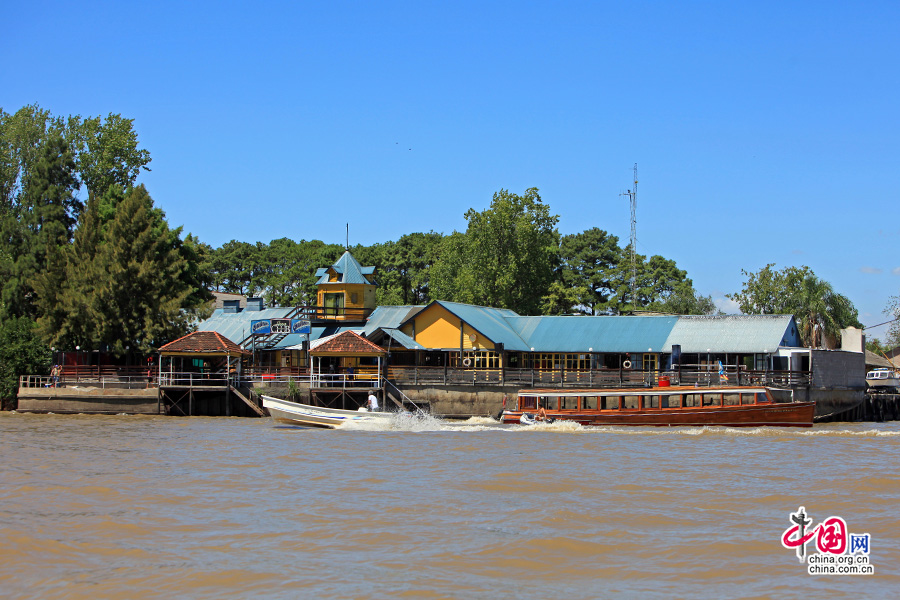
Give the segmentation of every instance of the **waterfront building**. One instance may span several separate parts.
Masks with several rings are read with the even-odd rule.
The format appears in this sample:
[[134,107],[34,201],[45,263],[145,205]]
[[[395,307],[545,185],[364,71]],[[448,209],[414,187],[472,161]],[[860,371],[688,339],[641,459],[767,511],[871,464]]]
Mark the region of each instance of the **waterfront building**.
[[[317,340],[351,331],[384,350],[385,378],[372,387],[405,386],[426,395],[458,385],[508,387],[542,385],[583,386],[656,385],[662,376],[684,384],[709,385],[725,382],[782,386],[790,396],[800,388],[807,399],[815,389],[824,410],[833,411],[864,392],[865,356],[860,349],[848,352],[804,348],[793,315],[725,315],[543,316],[519,315],[512,310],[441,301],[422,306],[375,306],[375,267],[363,267],[346,251],[334,265],[318,270],[317,307],[265,307],[261,298],[250,298],[243,310],[232,300],[199,325],[199,330],[218,332],[251,353],[245,373],[262,377],[311,375],[310,348]],[[348,352],[328,358],[329,374],[348,375],[381,366],[381,357]],[[299,333],[296,324],[306,324],[305,333]]]
[[[318,307],[265,307],[261,298],[250,298],[243,310],[232,300],[199,325],[201,331],[216,331],[252,352],[252,366],[271,369],[307,370],[309,342],[345,331],[354,331],[385,349],[392,367],[426,367],[489,371],[520,369],[561,372],[606,369],[657,371],[687,366],[709,370],[720,365],[727,370],[766,371],[809,371],[809,350],[801,347],[797,324],[791,315],[652,316],[523,316],[510,310],[436,300],[425,306],[375,306],[375,267],[364,267],[348,251],[332,266],[318,270]],[[309,334],[291,333],[290,322],[300,317],[310,319]],[[264,335],[254,334],[254,323],[267,322]],[[359,367],[349,356],[336,369]]]

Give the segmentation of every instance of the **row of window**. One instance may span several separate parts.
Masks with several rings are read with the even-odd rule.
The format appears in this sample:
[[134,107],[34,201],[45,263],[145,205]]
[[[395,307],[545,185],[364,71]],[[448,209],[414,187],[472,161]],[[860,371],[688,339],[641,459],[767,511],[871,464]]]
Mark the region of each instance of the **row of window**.
[[750,393],[730,393],[648,394],[644,395],[560,396],[524,396],[519,398],[519,410],[536,410],[541,407],[547,410],[617,410],[634,410],[644,408],[685,408],[707,406],[729,406],[750,405],[769,401],[764,392]]

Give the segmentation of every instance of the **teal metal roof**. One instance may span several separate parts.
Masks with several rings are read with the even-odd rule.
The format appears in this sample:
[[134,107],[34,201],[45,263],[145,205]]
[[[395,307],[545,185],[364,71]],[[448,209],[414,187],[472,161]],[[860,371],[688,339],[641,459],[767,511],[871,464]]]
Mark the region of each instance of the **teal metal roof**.
[[209,319],[199,323],[197,327],[198,331],[215,331],[239,345],[250,333],[251,321],[260,319],[279,318],[286,318],[294,308],[286,307],[269,308],[259,311],[246,310],[236,313],[227,313],[222,309],[216,309]]
[[508,317],[518,317],[517,313],[508,309],[501,309],[444,301],[435,301],[428,305],[438,304],[495,343],[503,343],[506,350],[519,351],[528,351],[529,347],[511,326],[507,320]]
[[529,350],[534,347],[535,352],[586,352],[591,351],[616,353],[661,351],[678,318],[673,316],[526,316],[516,316],[505,319],[525,342]]
[[399,329],[400,325],[423,309],[425,306],[403,305],[398,306],[378,306],[370,315],[363,330],[365,337],[379,329]]
[[727,315],[723,316],[680,316],[663,346],[663,352],[671,352],[672,344],[680,344],[682,353],[772,353],[780,346],[800,346],[800,340],[794,320],[792,315]]
[[[513,311],[444,301],[434,301],[494,343],[503,343],[506,350],[520,352],[567,352],[576,353],[592,351],[600,353],[658,352],[669,353],[673,344],[680,344],[683,353],[772,353],[780,346],[800,347],[800,340],[795,321],[791,315],[661,316],[520,316]],[[370,316],[365,326],[317,325],[312,327],[310,341],[349,330],[358,331],[361,335],[368,336],[380,330],[407,349],[425,349],[398,329],[428,307],[420,306],[379,306]],[[251,320],[271,318],[287,318],[293,307],[277,307],[260,311],[244,310],[238,313],[227,313],[220,309],[215,310],[211,317],[198,325],[199,331],[215,331],[237,344],[249,335]],[[281,340],[275,349],[282,349],[300,344],[306,337],[301,334],[290,334]]]
[[[279,318],[286,318],[295,309],[291,307],[276,307],[257,311],[244,310],[237,313],[227,313],[220,309],[216,309],[210,318],[198,324],[198,331],[214,331],[238,344],[248,336],[250,331],[251,321],[260,319]],[[325,325],[327,326],[313,325],[309,335],[311,341],[348,330],[360,330],[360,326]],[[288,334],[274,347],[267,350],[284,349],[288,347],[297,345],[306,339],[306,334]]]
[[367,279],[365,275],[372,275],[375,270],[374,266],[363,267],[352,255],[349,251],[345,251],[343,255],[330,268],[320,268],[316,271],[316,275],[319,279],[316,284],[330,284],[328,274],[329,270],[333,270],[339,275],[338,281],[332,283],[357,284],[371,284],[372,282]]
[[[411,337],[397,329],[380,329],[383,333],[393,339],[395,343],[406,349],[413,350],[426,350],[426,348],[417,342]],[[382,342],[381,345],[387,349],[389,345]]]

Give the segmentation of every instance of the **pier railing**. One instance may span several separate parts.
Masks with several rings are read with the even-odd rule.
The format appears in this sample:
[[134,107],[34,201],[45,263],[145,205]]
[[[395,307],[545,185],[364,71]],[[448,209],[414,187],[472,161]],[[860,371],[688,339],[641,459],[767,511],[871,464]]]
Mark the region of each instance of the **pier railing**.
[[145,375],[91,375],[85,374],[79,375],[66,374],[55,377],[40,375],[24,375],[19,377],[19,387],[27,389],[41,388],[92,387],[104,389],[144,389],[157,386],[154,377]]
[[[785,387],[810,385],[809,371],[756,371],[742,370],[726,371],[723,377],[719,372],[700,369],[661,370],[611,369],[574,370],[507,369],[464,369],[445,367],[392,366],[387,369],[387,380],[400,385],[498,385],[526,387],[612,388],[617,387],[650,387],[666,380],[670,385],[717,386],[762,386]],[[290,381],[315,388],[354,389],[379,388],[383,386],[375,369],[336,373],[314,373],[298,368],[257,367],[244,370],[241,374],[221,372],[206,373],[190,372],[173,373],[141,370],[139,375],[124,372],[107,374],[64,372],[60,377],[24,375],[19,378],[19,388],[68,387],[72,386],[130,389],[154,387],[222,387],[244,383],[286,383]]]
[[161,387],[226,387],[234,382],[234,375],[224,372],[212,372],[208,373],[190,372],[162,372],[158,378],[158,385]]

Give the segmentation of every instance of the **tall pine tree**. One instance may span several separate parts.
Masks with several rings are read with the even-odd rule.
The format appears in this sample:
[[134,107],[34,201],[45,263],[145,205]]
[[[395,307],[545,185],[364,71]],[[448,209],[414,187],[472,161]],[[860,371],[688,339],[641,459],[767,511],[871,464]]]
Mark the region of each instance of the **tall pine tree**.
[[75,174],[75,160],[61,135],[54,135],[46,140],[24,186],[18,206],[6,207],[0,226],[4,243],[9,254],[8,260],[3,261],[4,278],[2,294],[4,316],[35,316],[38,312],[39,297],[36,291],[36,278],[52,273],[60,277],[65,264],[62,254],[71,238],[73,226],[82,206],[75,196],[79,184]]
[[[197,258],[194,248],[180,239],[180,229],[169,229],[162,210],[155,207],[146,189],[142,184],[122,196],[112,186],[109,191],[115,198],[93,197],[89,202],[67,256],[66,273],[56,306],[46,306],[39,322],[42,333],[56,345],[63,347],[79,345],[83,348],[104,349],[119,355],[131,352],[150,354],[156,347],[186,333],[196,315],[206,307],[211,296],[199,279],[199,271],[191,262]],[[104,224],[104,212],[111,218]]]
[[128,346],[143,353],[149,353],[162,342],[174,339],[188,330],[190,316],[185,310],[188,299],[195,291],[183,278],[189,267],[180,250],[181,243],[176,232],[169,229],[160,211],[154,209],[152,200],[144,186],[140,185],[130,191],[117,207],[115,217],[110,224],[103,244],[95,259],[98,271],[107,274],[97,284],[94,291],[96,323],[97,342],[106,346],[116,354],[124,354]]

